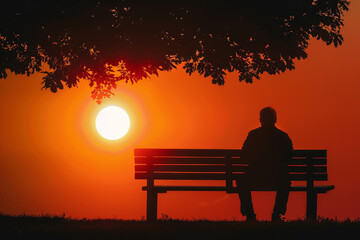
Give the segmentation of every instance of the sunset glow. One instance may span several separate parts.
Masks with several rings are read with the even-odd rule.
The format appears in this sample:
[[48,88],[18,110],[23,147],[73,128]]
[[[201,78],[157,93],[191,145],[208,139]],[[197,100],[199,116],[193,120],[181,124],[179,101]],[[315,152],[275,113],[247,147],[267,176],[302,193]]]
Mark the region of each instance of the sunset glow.
[[[147,185],[146,179],[135,179],[135,149],[241,149],[250,131],[260,126],[259,113],[262,108],[271,106],[277,113],[276,126],[287,133],[292,140],[294,149],[327,149],[327,168],[328,179],[324,185],[334,185],[335,189],[325,194],[318,194],[318,215],[324,219],[360,219],[360,158],[359,154],[360,118],[360,69],[359,65],[360,47],[360,1],[351,1],[351,9],[344,17],[344,25],[341,31],[345,42],[336,48],[310,36],[306,59],[294,60],[295,69],[272,75],[265,72],[251,84],[239,81],[239,71],[227,72],[224,85],[212,84],[212,77],[194,71],[190,76],[182,64],[170,71],[161,71],[133,84],[129,81],[118,81],[110,98],[104,97],[100,105],[92,97],[92,93],[98,86],[95,80],[113,83],[113,79],[94,73],[94,82],[74,76],[70,80],[79,80],[78,86],[69,88],[61,80],[57,86],[65,85],[54,94],[50,89],[43,88],[46,73],[18,74],[10,69],[5,72],[9,77],[0,80],[0,100],[2,104],[0,119],[0,213],[13,215],[58,216],[77,218],[131,219],[142,220],[146,218],[147,194],[142,188]],[[170,219],[246,220],[240,211],[239,195],[218,191],[169,191],[158,195],[158,217],[165,216]],[[105,52],[115,59],[129,55],[128,61],[148,62],[140,56],[153,56],[162,50],[155,43],[149,52],[132,46],[128,50],[120,40],[107,47],[105,43],[114,41],[101,36],[89,34],[90,38],[104,40]],[[270,220],[275,200],[275,192],[255,191],[252,196],[257,218],[264,221]],[[307,196],[305,192],[290,192],[286,215],[286,221],[305,219]],[[208,37],[209,42],[197,43],[192,34],[206,35],[196,31],[182,36],[180,31],[173,31],[183,39],[187,39],[201,50],[202,45],[218,46],[214,38]],[[45,39],[44,44],[60,50],[70,48],[65,32],[58,30],[64,38],[64,44],[56,39]],[[65,59],[72,57],[81,66],[85,66],[89,61],[103,63],[94,52],[83,61],[77,56],[64,55],[64,69],[68,69]],[[230,66],[222,53],[237,47],[233,45],[218,51],[203,52],[210,57],[219,55],[225,58],[219,66]],[[181,186],[209,186],[208,180],[181,180]],[[26,31],[24,26],[14,21],[13,26],[18,26],[31,38],[46,31],[41,29],[37,32]],[[178,184],[174,180],[155,180],[155,185],[168,186]],[[15,57],[14,71],[25,64],[32,66],[30,62],[22,62]],[[258,40],[273,36],[270,28],[265,30]],[[110,22],[115,12],[100,11]],[[72,22],[66,18],[67,14],[59,14],[65,18],[59,23],[71,26]],[[257,17],[253,17],[248,30],[258,26]],[[195,26],[197,22],[178,20],[180,24]],[[109,33],[126,28],[112,28],[99,30]],[[276,49],[288,48],[279,38]],[[2,62],[10,65],[7,56],[0,52]],[[38,8],[42,18],[48,15],[45,8]],[[94,46],[91,42],[80,49],[79,53]],[[265,10],[250,13],[254,16],[269,13]],[[19,46],[20,53],[34,50]],[[301,1],[281,1],[290,6]],[[93,15],[87,8],[83,12],[84,17]],[[129,32],[138,32],[129,21]],[[60,55],[52,53],[54,61],[60,59]],[[70,30],[81,36],[82,29]],[[305,181],[291,186],[307,186]],[[148,39],[161,43],[161,37]],[[233,9],[224,4],[222,11]],[[89,20],[88,24],[95,27],[95,20]],[[84,1],[80,1],[73,4],[78,8]],[[220,181],[213,184],[223,186],[226,182]],[[251,41],[249,48],[258,49]],[[151,6],[154,2],[146,0],[146,5]],[[4,26],[16,41],[17,37]],[[50,68],[41,71],[52,72],[56,70]],[[30,11],[34,2],[28,3]],[[40,51],[39,59],[45,58]],[[127,17],[132,14],[124,10]],[[279,54],[281,66],[283,56]],[[165,69],[166,65],[155,65]],[[117,4],[123,1],[109,1]]]
[[98,114],[96,118],[96,128],[99,134],[106,139],[111,140],[117,140],[125,136],[128,131],[130,127],[130,119],[128,115],[122,108],[115,106],[109,106],[102,109]]

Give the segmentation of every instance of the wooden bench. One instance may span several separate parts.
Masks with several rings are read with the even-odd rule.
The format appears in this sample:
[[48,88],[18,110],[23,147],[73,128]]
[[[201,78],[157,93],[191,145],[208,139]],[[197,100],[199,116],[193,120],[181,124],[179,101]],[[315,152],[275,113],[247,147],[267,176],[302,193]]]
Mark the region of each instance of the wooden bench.
[[[241,157],[241,150],[223,149],[134,149],[135,165],[135,179],[143,179],[147,181],[147,185],[142,187],[142,190],[147,191],[147,221],[153,221],[157,219],[157,203],[158,193],[165,193],[169,191],[223,191],[227,193],[237,193],[237,187],[234,180],[243,178],[248,164]],[[317,216],[317,193],[325,193],[335,188],[333,185],[315,185],[315,181],[327,181],[327,150],[294,150],[292,159],[288,164],[289,173],[292,181],[292,185],[289,191],[301,191],[306,192],[307,196],[306,209],[306,220],[316,220]],[[199,180],[213,180],[205,182],[210,184],[206,186],[195,185],[193,186],[171,185],[161,185],[155,184],[155,180],[186,180],[190,180],[194,183]],[[250,189],[253,191],[273,191],[276,189]],[[304,183],[300,186],[294,185],[294,182]],[[217,185],[211,184],[215,181],[219,181]],[[224,183],[219,187],[219,182]]]

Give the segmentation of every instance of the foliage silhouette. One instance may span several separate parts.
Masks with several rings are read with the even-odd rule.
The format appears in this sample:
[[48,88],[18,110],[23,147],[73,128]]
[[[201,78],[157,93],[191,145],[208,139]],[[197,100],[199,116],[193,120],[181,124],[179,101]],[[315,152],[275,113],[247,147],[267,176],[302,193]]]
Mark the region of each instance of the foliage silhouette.
[[307,239],[350,239],[360,234],[360,219],[340,221],[329,219],[319,219],[319,222],[309,223],[301,220],[293,221],[288,221],[284,223],[274,223],[266,221],[260,221],[255,223],[251,223],[239,221],[213,221],[197,219],[189,220],[183,220],[171,219],[161,220],[155,223],[149,223],[145,221],[114,219],[77,219],[53,216],[18,216],[0,215],[0,237],[3,239],[107,239],[154,239],[158,240],[165,239],[233,239],[285,239],[298,240]]
[[65,85],[70,88],[77,85],[80,79],[87,80],[93,89],[91,96],[99,102],[105,97],[109,97],[119,81],[129,82],[133,83],[162,71],[168,71],[181,64],[189,74],[196,72],[212,79],[212,83],[223,85],[226,73],[236,71],[239,75],[239,80],[250,83],[264,72],[274,74],[294,69],[294,59],[303,59],[307,57],[306,51],[311,37],[321,40],[330,45],[338,46],[343,40],[339,30],[343,24],[343,15],[348,9],[350,3],[346,0],[305,0],[297,1],[279,0],[219,1],[200,0],[170,1],[120,0],[36,1],[14,0],[2,5],[0,12],[0,78],[6,78],[8,70],[20,74],[45,73],[43,80],[44,88],[50,88],[54,93]]

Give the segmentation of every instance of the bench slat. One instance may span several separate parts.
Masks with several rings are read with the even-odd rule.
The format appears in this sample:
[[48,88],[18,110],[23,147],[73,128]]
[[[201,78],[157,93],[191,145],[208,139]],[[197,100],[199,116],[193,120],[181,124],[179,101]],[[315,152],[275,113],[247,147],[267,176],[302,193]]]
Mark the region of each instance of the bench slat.
[[[154,165],[149,169],[148,165],[135,165],[135,171],[140,172],[142,171],[145,172],[150,170],[160,172],[160,171],[167,172],[226,172],[228,168],[224,164],[223,166],[219,165]],[[308,169],[306,166],[288,166],[289,172],[306,173]],[[234,165],[229,169],[233,172],[245,172],[248,168],[248,166],[238,166]],[[314,166],[313,171],[315,173],[326,173],[327,169],[326,166]]]
[[[161,180],[224,180],[228,179],[228,175],[224,173],[155,173],[139,172],[135,172],[135,179],[147,179],[149,178]],[[290,174],[290,179],[296,181],[306,181],[310,176],[306,174]],[[327,181],[327,174],[315,174],[311,176],[315,181]],[[232,180],[240,180],[244,178],[244,174],[240,173],[234,173],[230,175]]]
[[[156,164],[225,164],[226,160],[225,158],[196,158],[192,157],[186,158],[176,158],[172,157],[168,158],[160,157],[152,157],[151,159],[151,163]],[[149,159],[148,158],[140,157],[135,157],[135,164],[144,164],[148,163]],[[248,164],[243,159],[239,158],[232,158],[231,161],[232,163],[241,164]]]
[[323,149],[319,150],[294,150],[293,153],[293,157],[310,157],[317,157],[326,158],[327,156],[327,150]]
[[305,173],[305,174],[300,173],[300,174],[295,173],[293,174],[290,173],[290,180],[295,181],[305,181],[309,179],[310,178],[314,180],[315,181],[327,181],[328,179],[328,175],[326,174],[320,173],[318,174],[314,174],[310,176],[309,175]]
[[[237,149],[155,149],[137,148],[133,150],[135,156],[228,156],[228,155],[236,157],[241,157],[241,150]],[[297,156],[301,157],[305,156],[320,157],[327,157],[327,150],[294,150],[294,156],[297,157]]]
[[[161,186],[156,186],[154,187],[157,192],[176,191],[229,191],[227,190],[229,189],[224,186],[173,186],[159,185]],[[318,186],[315,186],[314,189],[317,193],[326,193],[326,192],[334,189],[334,185],[322,185]],[[291,186],[289,191],[307,191],[307,186]],[[266,188],[268,189],[262,188],[264,189],[257,189],[255,190],[268,191],[274,191],[274,189]],[[147,191],[148,187],[143,185],[142,190]],[[236,187],[234,187],[231,192],[236,193],[237,191]]]
[[223,156],[228,155],[240,157],[241,151],[238,149],[147,149],[143,148],[145,149],[136,148],[138,149],[134,149],[134,155],[137,156]]
[[[151,161],[151,163],[156,164],[225,164],[228,160],[225,158],[217,157],[217,158],[193,157],[184,158],[182,157],[153,157],[149,159],[150,158],[142,157],[135,157],[135,164],[145,164]],[[289,165],[305,165],[309,162],[308,161],[305,157],[301,159],[292,159],[289,161]],[[231,158],[231,160],[230,160],[232,164],[247,164],[248,162],[241,158]],[[315,165],[326,165],[327,163],[326,159],[313,159],[312,162]]]
[[[300,159],[294,158],[289,161],[289,165],[307,165],[308,161],[308,159],[304,158]],[[312,165],[327,165],[327,159],[325,158],[315,158],[310,161],[314,164]]]

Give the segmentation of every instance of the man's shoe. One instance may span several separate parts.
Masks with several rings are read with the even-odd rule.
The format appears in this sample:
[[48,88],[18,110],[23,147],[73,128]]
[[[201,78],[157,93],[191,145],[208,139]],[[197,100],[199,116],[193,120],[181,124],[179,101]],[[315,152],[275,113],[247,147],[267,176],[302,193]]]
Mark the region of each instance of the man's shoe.
[[246,215],[246,222],[257,222],[256,215],[254,214],[250,214],[252,215]]
[[284,220],[282,219],[280,214],[272,214],[271,221],[274,222],[284,222]]

